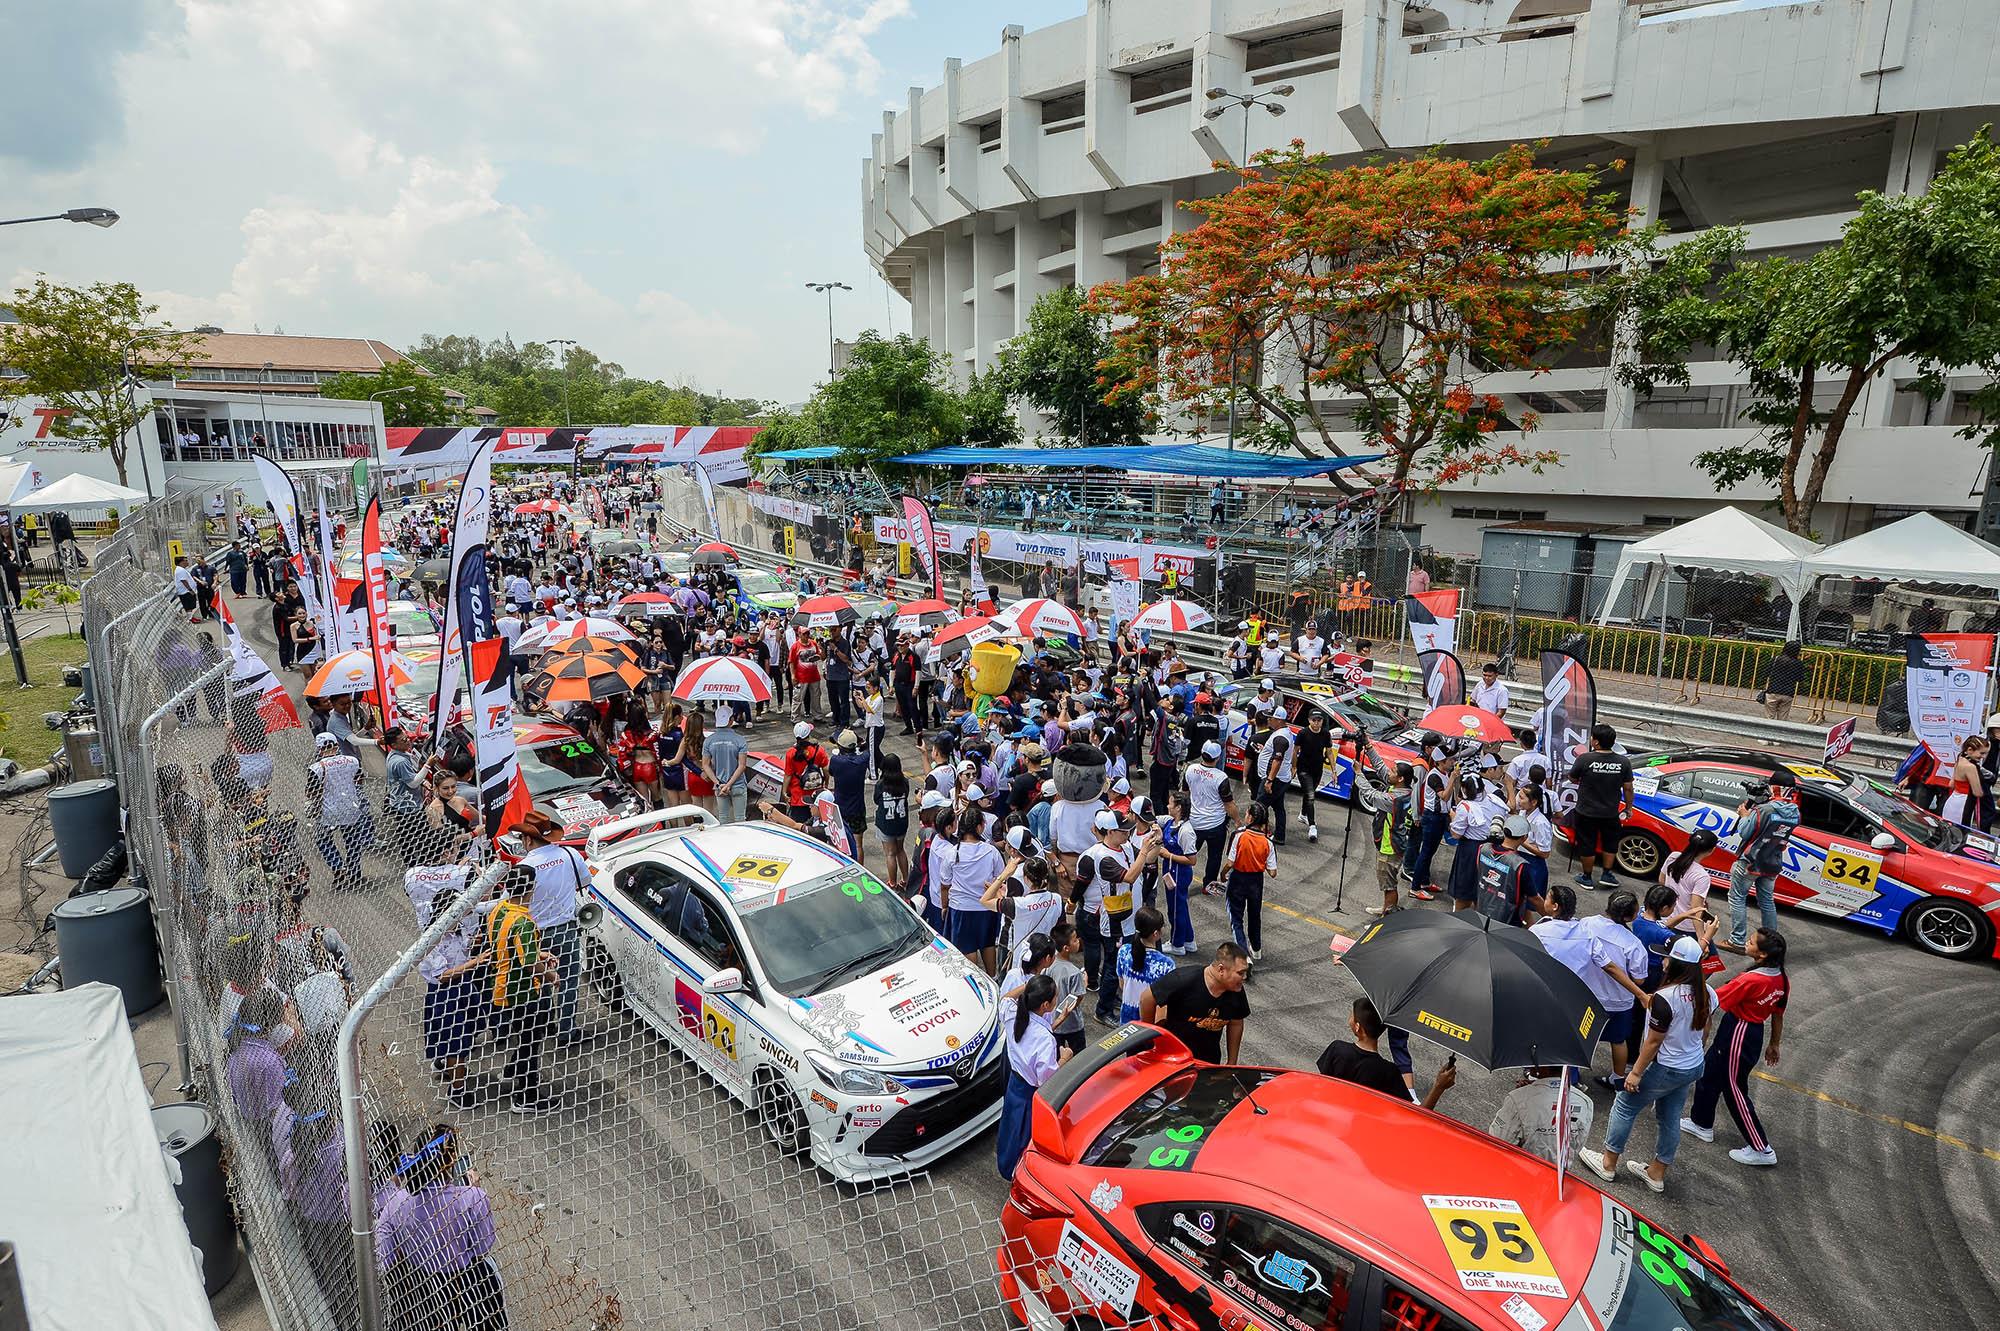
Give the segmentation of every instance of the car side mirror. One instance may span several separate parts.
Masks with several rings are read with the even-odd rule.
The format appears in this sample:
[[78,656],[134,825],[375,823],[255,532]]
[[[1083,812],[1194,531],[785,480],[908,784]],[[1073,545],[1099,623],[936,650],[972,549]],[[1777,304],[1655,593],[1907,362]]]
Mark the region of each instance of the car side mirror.
[[1729,1267],[1714,1247],[1699,1235],[1688,1233],[1683,1236],[1683,1242],[1686,1247],[1693,1249],[1703,1262],[1712,1269],[1725,1276],[1729,1275]]
[[701,988],[704,993],[711,996],[716,996],[742,992],[746,987],[743,975],[740,969],[733,967],[721,970],[703,982]]
[[1872,849],[1885,852],[1895,849],[1899,844],[1895,836],[1887,831],[1876,833],[1871,839],[1870,844]]

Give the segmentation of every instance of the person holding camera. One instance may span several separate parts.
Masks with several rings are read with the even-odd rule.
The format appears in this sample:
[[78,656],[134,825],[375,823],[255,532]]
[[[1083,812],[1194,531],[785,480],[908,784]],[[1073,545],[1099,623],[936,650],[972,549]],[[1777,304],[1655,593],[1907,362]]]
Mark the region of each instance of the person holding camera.
[[1747,915],[1750,896],[1756,896],[1762,928],[1776,930],[1775,877],[1783,869],[1792,833],[1799,823],[1796,779],[1788,772],[1776,772],[1767,780],[1746,783],[1733,836],[1737,856],[1729,874],[1730,935],[1718,945],[1738,953],[1745,953],[1748,934]]

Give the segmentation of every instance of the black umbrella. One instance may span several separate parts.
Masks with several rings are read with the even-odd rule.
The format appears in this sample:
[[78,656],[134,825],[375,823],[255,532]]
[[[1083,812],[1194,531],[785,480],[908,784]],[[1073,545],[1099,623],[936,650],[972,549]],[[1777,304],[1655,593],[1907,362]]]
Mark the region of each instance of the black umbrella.
[[412,574],[416,580],[422,582],[443,583],[449,575],[449,560],[444,558],[435,558],[422,561],[415,566]]
[[1487,1069],[1539,1066],[1588,1066],[1608,1013],[1576,974],[1546,952],[1531,931],[1469,914],[1404,909],[1371,926],[1342,958],[1374,1003],[1385,1024],[1425,1037]]

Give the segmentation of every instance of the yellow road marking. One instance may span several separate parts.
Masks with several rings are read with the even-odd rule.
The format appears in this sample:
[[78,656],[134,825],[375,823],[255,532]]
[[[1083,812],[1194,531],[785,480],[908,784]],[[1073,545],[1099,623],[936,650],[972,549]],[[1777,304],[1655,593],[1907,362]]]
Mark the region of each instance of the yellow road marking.
[[[1752,1073],[1758,1079],[1888,1126],[1899,1128],[1914,1134],[2000,1163],[2000,1149],[1974,1143],[1932,1127],[1869,1109],[1862,1105],[1768,1072],[1760,1068]],[[1290,918],[1308,923],[1345,937],[1354,938],[1355,934],[1346,928],[1316,916],[1267,902],[1265,908]]]

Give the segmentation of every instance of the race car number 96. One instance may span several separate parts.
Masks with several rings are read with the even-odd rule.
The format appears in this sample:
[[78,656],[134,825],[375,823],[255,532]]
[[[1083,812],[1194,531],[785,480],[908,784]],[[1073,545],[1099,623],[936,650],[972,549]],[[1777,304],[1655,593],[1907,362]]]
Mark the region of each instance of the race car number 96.
[[727,879],[737,881],[751,881],[774,885],[781,880],[791,860],[779,858],[766,858],[748,855],[735,857],[724,875]]

